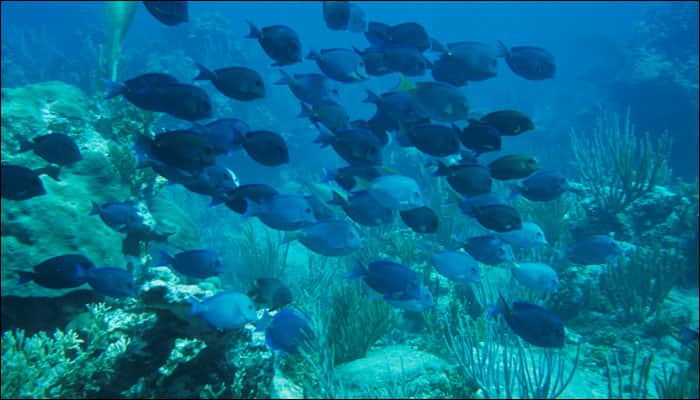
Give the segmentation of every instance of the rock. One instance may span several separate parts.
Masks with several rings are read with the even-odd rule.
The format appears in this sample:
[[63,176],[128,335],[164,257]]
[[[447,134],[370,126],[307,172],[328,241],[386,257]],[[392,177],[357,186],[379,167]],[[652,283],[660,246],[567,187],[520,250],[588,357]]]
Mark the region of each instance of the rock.
[[387,347],[369,353],[366,357],[335,367],[335,375],[339,382],[342,382],[347,393],[348,397],[366,397],[370,394],[375,397],[383,397],[400,396],[406,398],[434,398],[443,397],[448,391],[449,383],[447,378],[449,367],[448,363],[432,354],[401,345]]

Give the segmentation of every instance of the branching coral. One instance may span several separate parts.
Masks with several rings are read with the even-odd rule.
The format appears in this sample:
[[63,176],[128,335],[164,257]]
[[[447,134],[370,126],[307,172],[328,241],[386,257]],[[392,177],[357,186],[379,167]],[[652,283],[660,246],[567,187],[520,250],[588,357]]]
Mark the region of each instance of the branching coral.
[[663,134],[653,143],[647,131],[643,139],[635,136],[634,127],[630,122],[628,110],[622,127],[617,114],[603,115],[591,135],[581,135],[572,130],[571,135],[572,149],[583,183],[592,191],[599,211],[608,216],[624,211],[628,206],[660,184],[667,180],[670,175],[666,163],[670,153],[671,139],[667,132]]

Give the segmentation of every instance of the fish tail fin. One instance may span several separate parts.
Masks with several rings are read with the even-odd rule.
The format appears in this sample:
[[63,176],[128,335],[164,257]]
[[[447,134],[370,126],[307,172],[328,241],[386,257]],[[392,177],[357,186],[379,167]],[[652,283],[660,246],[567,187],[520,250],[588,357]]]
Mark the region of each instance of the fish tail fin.
[[33,143],[27,139],[22,136],[19,136],[18,138],[20,146],[20,148],[16,151],[19,153],[23,153],[32,150],[34,146],[34,143]]
[[96,203],[93,199],[92,204],[92,208],[89,214],[87,215],[95,215],[100,213],[100,209],[101,209],[98,203]]
[[381,99],[377,94],[372,91],[368,89],[366,89],[367,98],[362,102],[364,103],[380,104]]
[[34,278],[34,272],[30,271],[18,271],[18,275],[19,275],[17,283],[19,285],[26,283],[33,280]]
[[355,260],[355,265],[353,269],[349,274],[344,277],[347,279],[354,279],[362,277],[367,275],[368,271],[365,266],[361,264],[358,260]]
[[316,122],[315,124],[320,131],[319,135],[313,142],[321,145],[321,149],[331,145],[334,138],[332,131],[320,122]]
[[508,58],[510,55],[510,51],[508,48],[502,41],[498,40],[497,42],[498,44],[498,48],[497,57],[501,57]]
[[327,204],[336,205],[341,207],[346,205],[347,201],[338,193],[336,191],[332,191],[332,199],[327,202]]
[[439,40],[433,37],[430,38],[431,51],[441,53],[447,53],[449,52],[448,48],[443,45]]
[[301,102],[301,110],[299,114],[298,113],[298,117],[312,117],[313,115],[313,110],[305,103]]
[[281,244],[286,244],[298,239],[300,236],[300,232],[296,231],[286,231],[282,239]]
[[324,176],[321,180],[322,183],[327,183],[335,180],[336,177],[338,173],[337,169],[327,168],[324,167],[322,168]]
[[200,303],[193,297],[189,298],[190,308],[190,309],[187,315],[189,317],[194,316],[202,312],[201,310]]
[[50,177],[55,181],[60,181],[59,175],[60,173],[60,167],[59,167],[52,165],[48,165],[44,167],[34,170],[34,172],[38,175],[40,175],[44,174]]
[[261,318],[257,321],[255,331],[258,332],[264,331],[266,328],[270,323],[273,317],[269,314],[268,310],[265,310]]
[[686,346],[690,344],[694,341],[698,341],[698,331],[692,329],[687,326],[682,326],[681,329],[681,343],[685,346]]
[[106,90],[105,96],[102,98],[106,100],[110,99],[119,95],[121,95],[127,92],[127,86],[121,83],[117,82],[105,78],[101,79],[105,86]]
[[316,60],[320,58],[320,54],[315,50],[311,49],[305,58],[306,59],[312,60]]
[[493,306],[488,308],[486,312],[487,316],[494,317],[499,314],[503,313],[504,314],[509,314],[509,308],[507,303],[503,297],[502,293],[499,292],[499,298],[497,304]]
[[175,260],[174,259],[170,254],[163,250],[160,250],[160,254],[161,258],[160,262],[156,265],[173,265]]
[[262,210],[262,208],[261,204],[249,198],[245,198],[244,200],[246,204],[246,208],[244,214],[243,212],[243,217],[247,217],[246,218],[258,215]]
[[273,84],[278,85],[288,85],[294,82],[294,78],[285,71],[281,69],[280,70],[281,78]]
[[136,136],[133,148],[137,159],[137,169],[146,167],[150,165],[151,161],[150,154],[150,150],[152,142],[151,139],[143,135],[136,135]]
[[441,160],[435,159],[431,159],[426,163],[426,167],[434,165],[437,166],[437,170],[430,175],[435,176],[447,176],[449,173],[449,169],[447,165],[443,162]]
[[246,22],[248,23],[249,27],[249,33],[244,37],[249,38],[253,38],[257,39],[261,36],[261,32],[260,31],[251,21],[247,20]]
[[517,197],[521,194],[521,187],[519,184],[515,183],[516,184],[511,184],[510,187],[511,192],[509,196],[508,195],[508,200],[511,200]]
[[198,75],[193,79],[195,80],[207,80],[212,81],[216,79],[216,74],[202,65],[198,63],[196,63],[197,67],[198,67],[199,71]]

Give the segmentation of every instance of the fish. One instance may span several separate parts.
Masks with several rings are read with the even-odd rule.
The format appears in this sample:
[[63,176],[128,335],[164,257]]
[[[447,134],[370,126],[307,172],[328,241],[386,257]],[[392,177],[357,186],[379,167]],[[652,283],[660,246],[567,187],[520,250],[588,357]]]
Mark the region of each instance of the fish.
[[550,79],[554,77],[556,70],[556,65],[554,57],[550,52],[542,48],[533,46],[522,46],[514,47],[509,49],[503,42],[499,41],[499,45],[505,57],[506,62],[510,69],[517,75],[529,80],[541,80]]
[[315,104],[312,108],[301,102],[301,111],[298,117],[307,117],[314,123],[319,122],[334,132],[349,129],[349,115],[342,105],[332,100],[326,100]]
[[481,81],[493,78],[497,75],[498,69],[497,57],[499,56],[498,50],[493,46],[480,42],[459,42],[448,44],[447,48],[442,53],[440,57],[434,64],[432,70],[432,75],[435,80],[448,83],[457,86],[462,86],[466,85],[468,81]]
[[543,263],[512,263],[510,268],[513,278],[526,287],[535,291],[548,292],[558,292],[560,285],[556,271],[553,270],[551,266]]
[[350,4],[350,17],[347,26],[347,31],[354,33],[362,33],[366,31],[367,27],[367,22],[365,13],[358,5],[354,4]]
[[17,284],[23,284],[30,281],[33,281],[41,286],[52,289],[57,289],[74,288],[80,286],[86,282],[88,270],[95,268],[95,264],[86,257],[80,254],[65,254],[58,256],[52,257],[34,266],[32,271],[18,271],[19,277]]
[[502,146],[501,132],[493,126],[471,119],[473,120],[469,120],[469,125],[460,131],[459,132],[459,137],[463,146],[477,153],[478,154],[500,150]]
[[382,148],[381,144],[374,134],[370,130],[356,128],[340,130],[332,132],[319,121],[316,125],[320,132],[316,139],[313,142],[321,145],[321,149],[330,145],[340,157],[351,165],[380,165],[382,162]]
[[215,165],[205,168],[190,182],[183,184],[187,189],[193,192],[213,197],[210,206],[219,204],[227,201],[230,193],[238,186],[238,180],[235,174],[228,168],[218,165]]
[[382,147],[386,146],[391,141],[387,131],[394,129],[393,122],[384,117],[381,111],[378,110],[373,117],[368,120],[354,120],[349,123],[352,128],[357,128],[366,129],[372,132],[379,141]]
[[200,64],[197,64],[200,73],[193,79],[198,80],[209,80],[221,93],[230,98],[242,101],[249,101],[265,97],[265,85],[260,75],[255,70],[245,67],[237,66],[219,69],[211,71]]
[[326,182],[335,181],[339,186],[348,191],[355,187],[356,183],[355,178],[357,176],[367,180],[371,180],[383,174],[377,166],[367,165],[350,165],[348,166],[336,169],[332,169],[324,168],[324,175],[322,182]]
[[430,48],[432,42],[428,34],[423,26],[415,22],[411,22],[403,23],[391,26],[385,24],[374,22],[370,22],[367,27],[366,38],[373,44],[377,46],[399,46],[412,47],[422,52]]
[[300,231],[287,235],[285,242],[293,240],[297,240],[310,250],[316,253],[329,257],[346,256],[364,247],[361,234],[351,223],[341,219],[326,219],[309,226],[303,227]]
[[518,211],[514,208],[508,205],[498,196],[496,196],[491,193],[474,196],[470,198],[466,198],[458,204],[464,214],[474,217],[485,228],[498,232],[505,232],[520,229],[522,226],[522,220]]
[[166,242],[168,237],[174,234],[176,232],[165,232],[161,233],[157,232],[146,225],[145,225],[143,229],[128,233],[122,242],[122,254],[138,257],[141,253],[141,244],[146,243],[146,244],[152,241],[161,242]]
[[461,144],[458,135],[458,128],[455,126],[450,126],[432,123],[421,123],[413,125],[407,126],[400,124],[402,126],[399,138],[404,137],[421,152],[436,157],[444,157],[459,153]]
[[351,192],[347,201],[336,192],[333,192],[333,199],[327,203],[342,207],[347,216],[360,225],[372,227],[393,222],[393,213],[391,209],[385,208],[379,204],[367,191]]
[[330,30],[346,30],[350,21],[351,12],[350,1],[323,1],[322,4],[323,17],[326,25]]
[[564,324],[556,314],[549,310],[536,304],[520,301],[514,301],[510,307],[500,295],[499,298],[499,305],[489,311],[490,316],[502,314],[511,330],[528,343],[539,347],[552,348],[563,348],[565,340]]
[[371,47],[364,50],[353,48],[354,51],[362,57],[365,67],[365,72],[371,76],[383,76],[394,72],[384,63],[384,53],[380,48]]
[[468,253],[462,251],[450,250],[432,251],[430,257],[433,265],[438,272],[443,276],[455,282],[475,283],[480,281],[480,267],[478,261]]
[[292,92],[294,96],[302,102],[313,106],[322,102],[336,100],[339,93],[337,88],[332,85],[330,80],[322,74],[314,73],[307,73],[290,75],[283,70],[280,70],[282,78],[274,84],[279,85],[287,85]]
[[497,129],[501,135],[508,136],[516,136],[534,129],[534,124],[530,118],[520,112],[513,110],[502,110],[498,111],[492,112],[483,116],[478,120],[482,123],[489,125]]
[[415,232],[420,233],[434,233],[438,230],[439,220],[437,214],[430,208],[426,206],[416,208],[399,212],[400,217],[405,224]]
[[56,181],[60,181],[59,177],[60,169],[54,166],[49,166],[34,170],[21,166],[3,162],[0,168],[0,187],[2,198],[13,200],[25,200],[46,194],[46,191],[39,176],[45,174],[51,177]]
[[515,247],[524,248],[533,248],[549,244],[546,239],[544,233],[539,225],[538,225],[533,222],[523,221],[520,229],[499,233],[498,235],[501,239]]
[[247,20],[250,30],[246,38],[250,38],[257,39],[266,54],[275,61],[272,66],[282,66],[294,64],[302,61],[301,52],[301,42],[296,32],[288,26],[282,25],[274,25],[265,27],[260,30],[251,22]]
[[244,217],[256,216],[264,224],[271,228],[279,230],[296,230],[316,222],[312,207],[308,200],[303,196],[292,194],[278,194],[267,197],[256,200],[249,197],[245,199],[247,205]]
[[232,291],[225,291],[219,293],[200,302],[193,298],[190,299],[191,308],[188,316],[193,316],[201,319],[211,326],[221,331],[232,330],[243,328],[246,323],[257,321],[257,315],[255,307],[251,299],[243,293]]
[[267,166],[278,166],[284,164],[289,163],[289,151],[286,142],[282,136],[275,132],[264,130],[258,130],[254,131],[250,131],[245,134],[237,134],[235,139],[236,143],[242,145],[248,155],[260,164]]
[[202,89],[196,86],[188,84],[176,83],[178,84],[170,84],[158,87],[155,91],[160,99],[160,103],[164,109],[158,110],[177,118],[189,121],[211,118],[213,107],[210,99],[207,93]]
[[132,273],[123,268],[113,267],[101,267],[99,268],[91,268],[86,272],[87,282],[94,291],[104,296],[113,297],[132,297],[136,295],[136,290]]
[[306,58],[315,61],[320,69],[328,78],[345,83],[351,83],[367,79],[363,58],[353,50],[338,48],[332,48],[328,49],[321,49],[320,52],[310,51]]
[[418,293],[415,297],[397,298],[390,297],[388,298],[384,298],[385,301],[394,307],[411,312],[422,312],[432,307],[436,304],[433,296],[429,289],[421,283],[418,289]]
[[150,111],[165,112],[165,106],[163,105],[162,94],[159,89],[170,84],[177,84],[178,82],[176,78],[168,74],[162,73],[149,73],[140,75],[121,83],[103,79],[107,91],[103,98],[106,100],[118,96],[122,96],[132,104],[139,108]]
[[184,275],[196,278],[206,278],[220,274],[223,270],[221,262],[215,252],[205,249],[198,249],[180,252],[172,256],[161,249],[161,261],[158,265],[169,265],[176,271]]
[[426,112],[430,119],[441,122],[454,122],[462,120],[467,120],[469,115],[469,107],[467,99],[463,92],[459,88],[444,82],[435,82],[427,81],[425,82],[417,82],[413,88],[407,90],[407,92],[412,94],[416,99],[422,110]]
[[489,164],[490,173],[493,179],[504,180],[519,179],[527,177],[536,171],[540,168],[538,160],[531,156],[523,154],[511,154],[500,157]]
[[215,155],[220,155],[229,154],[241,148],[241,144],[236,141],[237,135],[245,135],[251,130],[246,122],[235,118],[225,118],[213,121],[205,125],[194,125],[190,130],[204,137],[212,147]]
[[383,295],[385,299],[416,299],[421,297],[421,283],[416,273],[405,265],[389,260],[376,260],[369,263],[367,267],[357,262],[351,273],[346,276],[346,279],[352,279],[361,278],[370,288]]
[[406,76],[421,76],[425,74],[425,71],[430,69],[432,65],[430,61],[419,50],[414,47],[391,46],[382,49],[383,56],[382,63],[386,68],[392,72],[398,72]]
[[492,181],[489,168],[477,162],[461,162],[457,164],[448,166],[439,160],[434,160],[429,163],[438,166],[437,170],[431,175],[436,176],[445,176],[450,187],[459,193],[464,196],[473,196],[490,192],[492,187]]
[[694,329],[684,325],[681,329],[681,343],[686,346],[687,346],[698,340],[699,336],[699,332],[698,329]]
[[384,175],[376,178],[371,181],[367,181],[356,176],[357,186],[360,190],[366,190],[382,207],[393,210],[403,211],[425,206],[425,201],[418,184],[412,178],[401,175]]
[[282,355],[289,354],[298,354],[301,350],[307,352],[312,351],[312,342],[315,338],[314,333],[309,325],[307,318],[301,316],[292,309],[286,309],[278,312],[272,317],[266,312],[256,327],[256,331],[260,331],[264,330],[266,343],[268,347],[278,352]]
[[489,265],[497,265],[509,261],[514,261],[514,257],[511,246],[495,235],[491,234],[492,235],[486,235],[471,237],[462,243],[462,248],[480,262]]
[[225,202],[226,206],[230,209],[240,214],[244,214],[247,210],[247,204],[246,199],[250,199],[256,202],[260,202],[265,198],[271,197],[278,194],[277,190],[270,186],[265,184],[245,184],[238,186],[229,193]]
[[31,142],[22,137],[19,138],[20,142],[20,147],[17,153],[22,153],[30,150],[48,162],[62,166],[70,166],[81,160],[82,156],[76,142],[70,136],[59,133],[52,133],[32,138]]
[[551,170],[538,170],[518,184],[512,186],[511,199],[520,195],[531,201],[551,201],[557,199],[564,193],[573,190],[569,185],[567,180],[559,171]]
[[362,102],[376,104],[378,113],[380,112],[389,119],[395,121],[399,121],[405,123],[417,122],[424,121],[429,118],[429,113],[412,93],[399,91],[399,92],[394,91],[384,93],[379,96],[366,88],[367,98]]
[[144,5],[149,13],[159,21],[168,26],[174,26],[188,21],[188,1],[143,1]]
[[115,231],[123,233],[128,232],[132,232],[144,229],[143,218],[133,204],[127,202],[111,201],[100,205],[93,201],[91,210],[89,215],[99,215],[103,222]]
[[575,263],[585,265],[606,263],[610,259],[622,253],[624,249],[618,241],[611,237],[606,235],[593,235],[579,240],[570,245],[567,251],[567,258]]
[[252,298],[255,302],[264,304],[271,310],[275,310],[285,306],[291,303],[293,299],[292,293],[288,286],[278,279],[276,278],[261,277],[256,279],[253,284],[253,287],[248,291],[247,295]]
[[195,173],[205,167],[214,165],[216,155],[213,147],[205,137],[189,130],[176,130],[162,133],[156,136],[152,139],[142,135],[137,135],[135,149],[137,156],[145,160],[144,166],[154,164],[149,160],[155,160],[172,167]]

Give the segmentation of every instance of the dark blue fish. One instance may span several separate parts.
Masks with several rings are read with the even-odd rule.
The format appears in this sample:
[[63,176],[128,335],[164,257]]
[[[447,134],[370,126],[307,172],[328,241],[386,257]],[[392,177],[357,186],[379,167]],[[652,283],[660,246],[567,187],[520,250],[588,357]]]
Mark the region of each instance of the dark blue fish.
[[611,258],[623,252],[623,249],[619,242],[607,235],[594,235],[577,241],[568,248],[567,255],[568,259],[575,263],[584,265],[595,264],[602,264],[606,262]]
[[392,298],[396,299],[419,298],[421,293],[420,288],[422,285],[416,273],[405,265],[388,260],[377,260],[369,263],[367,268],[358,263],[355,268],[347,277],[349,279],[362,278],[368,286],[388,299]]
[[68,254],[50,258],[33,267],[33,272],[29,271],[19,271],[18,285],[31,281],[33,281],[41,286],[48,288],[55,289],[73,288],[79,286],[86,282],[87,276],[87,271],[95,267],[94,263],[81,254]]
[[128,233],[122,242],[122,254],[138,257],[141,255],[143,245],[152,241],[159,242],[166,242],[168,237],[174,234],[176,232],[165,232],[161,233],[157,232],[146,225],[145,224],[144,229]]
[[107,80],[103,80],[107,88],[107,92],[103,99],[110,99],[117,96],[122,95],[132,104],[142,109],[153,111],[163,112],[164,108],[161,97],[162,95],[158,90],[160,87],[178,83],[177,79],[170,75],[162,73],[148,73],[133,78],[121,83],[114,82]]
[[389,119],[384,117],[381,111],[377,111],[373,117],[369,120],[354,120],[349,123],[350,127],[364,129],[371,131],[380,142],[381,146],[385,146],[389,143],[390,139],[388,132],[389,131],[398,129],[398,125]]
[[189,21],[188,20],[188,1],[172,1],[143,1],[144,4],[149,13],[162,23],[168,26],[172,26]]
[[323,49],[319,52],[314,51],[310,51],[306,58],[312,60],[316,61],[317,65],[326,76],[334,80],[345,83],[351,83],[367,79],[363,58],[353,50],[338,48],[332,48],[330,49]]
[[42,182],[38,176],[44,174],[51,176],[54,180],[59,181],[58,175],[60,171],[59,167],[49,166],[40,169],[32,170],[22,166],[2,162],[0,172],[1,176],[0,183],[2,198],[14,200],[25,200],[45,194],[46,192]]
[[474,120],[470,120],[469,125],[459,132],[459,137],[463,145],[467,148],[479,154],[487,152],[496,151],[500,150],[502,145],[501,132],[491,125]]
[[301,105],[301,111],[298,117],[307,117],[313,123],[319,122],[334,132],[337,131],[349,129],[349,115],[342,105],[332,100],[328,100],[319,102],[310,107],[303,103]]
[[474,217],[485,228],[499,232],[505,232],[520,229],[522,228],[522,220],[518,211],[514,208],[508,205],[498,196],[488,192],[487,194],[474,196],[470,198],[465,198],[465,200],[459,203],[460,209],[467,215]]
[[527,199],[533,201],[549,201],[557,199],[564,193],[571,190],[565,177],[559,171],[551,170],[539,170],[525,179],[518,185],[513,185],[513,190],[510,197],[512,198],[521,195]]
[[279,309],[291,303],[293,298],[291,291],[288,286],[278,279],[276,278],[259,278],[254,281],[253,286],[247,294],[256,302],[265,304],[271,310]]
[[250,129],[247,123],[239,119],[233,118],[225,118],[216,120],[205,125],[194,125],[191,130],[196,133],[202,135],[212,146],[215,155],[231,154],[234,151],[239,149],[240,145],[235,139],[240,135],[244,135],[248,133]]
[[408,126],[402,125],[400,133],[400,138],[405,137],[410,144],[414,146],[420,151],[426,154],[436,157],[445,157],[450,155],[459,153],[461,144],[458,135],[459,129],[453,125],[452,126],[433,123],[421,123]]
[[430,61],[419,50],[414,47],[394,46],[382,48],[383,57],[382,62],[385,67],[393,72],[398,72],[406,76],[420,76],[424,75],[426,70],[430,69],[432,65]]
[[96,292],[102,295],[112,297],[131,297],[135,295],[136,291],[132,273],[123,268],[111,267],[103,267],[99,268],[92,268],[86,272],[87,282],[92,288]]
[[348,166],[336,169],[324,169],[324,173],[325,175],[322,182],[334,181],[344,189],[349,192],[356,184],[355,178],[356,176],[366,180],[370,181],[380,176],[381,172],[376,166],[366,165],[350,165]]
[[218,275],[223,269],[221,262],[215,252],[204,249],[190,250],[179,253],[174,256],[170,256],[167,252],[161,251],[162,261],[157,265],[168,265],[181,274],[197,278],[205,278]]
[[315,336],[306,318],[300,316],[291,309],[285,309],[277,313],[272,317],[266,312],[256,328],[256,332],[264,329],[267,347],[277,351],[281,354],[298,354],[300,350],[308,352],[312,349],[312,342]]
[[281,85],[287,85],[295,96],[302,102],[313,105],[329,100],[335,100],[338,95],[338,90],[332,86],[331,81],[322,74],[314,73],[295,74],[292,76],[281,69],[282,78],[274,84]]
[[560,318],[550,310],[536,304],[519,301],[512,302],[512,307],[509,307],[503,298],[499,296],[499,305],[488,312],[492,315],[502,314],[510,328],[525,341],[539,347],[561,348],[564,346],[565,338],[564,325]]
[[478,261],[468,253],[462,251],[448,250],[431,252],[431,260],[433,265],[441,275],[455,282],[463,282],[472,283],[480,281],[480,267]]
[[380,165],[382,162],[382,148],[381,144],[375,135],[369,130],[353,128],[332,132],[321,123],[315,123],[320,132],[319,136],[312,142],[321,144],[321,148],[332,146],[336,153],[348,163],[354,165]]
[[420,233],[435,233],[438,227],[439,221],[437,214],[430,208],[426,206],[415,208],[415,209],[400,211],[400,216],[403,222],[415,232]]
[[262,28],[262,30],[258,29],[252,22],[248,21],[250,32],[246,37],[257,39],[266,54],[276,62],[271,65],[276,66],[281,66],[293,64],[301,61],[301,43],[296,32],[287,26],[281,25],[275,25]]
[[204,90],[194,85],[177,83],[162,86],[155,90],[158,101],[163,109],[159,110],[177,118],[189,121],[194,121],[204,119],[211,118],[213,107],[210,98]]
[[262,199],[271,197],[279,193],[277,190],[270,186],[265,184],[244,184],[237,187],[230,192],[226,201],[226,206],[232,210],[240,214],[244,214],[247,209],[247,203],[246,199],[249,199],[257,203],[261,203]]
[[349,1],[323,1],[322,4],[323,16],[326,26],[331,30],[346,30],[350,21],[351,11],[351,6]]
[[477,162],[461,162],[458,164],[448,166],[439,160],[431,161],[439,168],[432,174],[435,176],[445,176],[451,188],[465,196],[473,196],[491,192],[492,182],[489,168]]
[[365,67],[365,72],[371,76],[381,76],[389,74],[393,72],[385,63],[384,58],[384,52],[379,48],[371,47],[364,50],[360,50],[354,47],[354,51],[362,57]]
[[456,86],[462,86],[466,85],[468,81],[481,81],[495,77],[497,74],[497,57],[500,55],[495,47],[479,42],[459,42],[449,44],[447,49],[442,49],[442,55],[433,65],[432,72],[433,78],[438,81],[446,82]]
[[242,293],[229,291],[219,293],[200,302],[195,299],[190,299],[191,309],[188,315],[197,317],[201,319],[211,326],[221,331],[239,329],[249,322],[253,322],[257,320],[257,315],[255,307],[252,301],[249,297]]
[[249,101],[265,97],[265,86],[261,77],[255,70],[245,67],[237,66],[219,69],[212,71],[197,63],[199,70],[199,75],[193,79],[198,80],[209,80],[224,95],[231,98],[242,101]]
[[511,246],[495,235],[484,235],[467,239],[462,245],[462,248],[470,254],[476,259],[482,263],[490,265],[497,265],[509,261],[514,261],[514,257]]
[[103,222],[113,229],[118,232],[132,232],[144,229],[143,218],[138,212],[132,203],[114,201],[105,203],[101,206],[93,201],[91,210],[89,215],[99,215]]
[[406,123],[424,121],[430,116],[425,108],[421,105],[416,96],[404,91],[394,92],[388,92],[384,93],[379,96],[367,89],[367,97],[363,102],[368,103],[372,103],[376,105],[378,110],[382,112],[386,117],[394,121]]
[[153,164],[148,160],[154,160],[160,162],[169,166],[191,172],[196,172],[207,166],[214,165],[216,155],[214,149],[207,139],[203,136],[194,132],[186,130],[178,130],[161,133],[152,139],[145,136],[137,135],[135,148],[138,158],[143,160],[142,165],[148,165]]
[[242,145],[248,155],[260,164],[267,166],[278,166],[289,162],[289,154],[286,142],[282,136],[274,132],[264,130],[248,131],[245,135],[241,134],[237,135],[236,139],[236,143]]
[[31,150],[48,162],[64,166],[69,166],[81,160],[82,156],[76,143],[70,136],[64,134],[55,133],[34,137],[31,142],[20,136],[20,148],[17,153],[25,152]]
[[520,112],[513,110],[502,110],[498,111],[492,112],[481,117],[479,122],[490,125],[498,130],[502,135],[509,136],[516,136],[530,130],[534,129],[534,123],[530,118]]
[[211,206],[219,204],[228,200],[229,195],[238,185],[236,175],[229,169],[219,165],[214,165],[203,169],[192,181],[183,185],[190,191],[212,197]]
[[554,58],[552,54],[543,48],[531,46],[521,46],[508,49],[503,43],[499,41],[500,48],[505,55],[505,61],[514,73],[528,80],[541,80],[553,78],[556,71],[556,66]]
[[366,37],[373,45],[386,47],[393,46],[413,47],[422,52],[430,48],[432,42],[424,27],[417,23],[413,22],[403,23],[392,26],[376,22],[370,22],[367,28]]
[[350,193],[348,200],[346,200],[337,193],[333,192],[333,199],[328,203],[341,206],[348,217],[359,224],[366,226],[377,226],[383,224],[387,224],[393,222],[393,214],[392,210],[382,206],[366,191],[359,191]]

